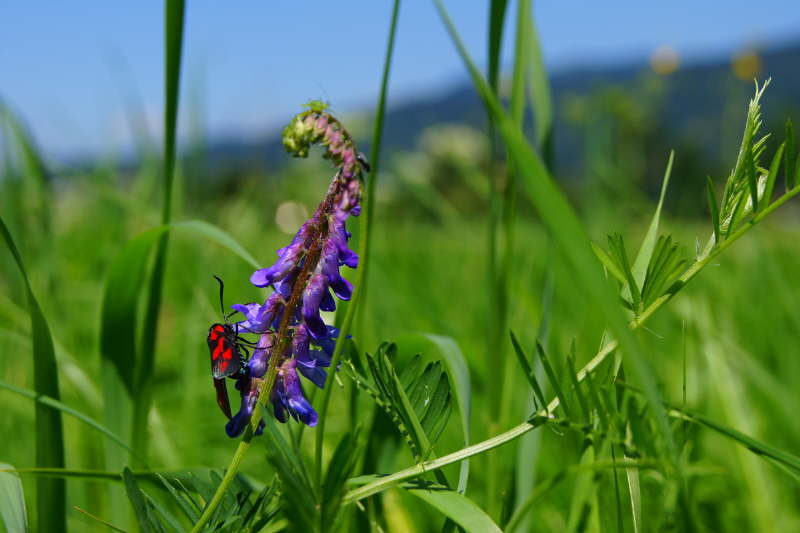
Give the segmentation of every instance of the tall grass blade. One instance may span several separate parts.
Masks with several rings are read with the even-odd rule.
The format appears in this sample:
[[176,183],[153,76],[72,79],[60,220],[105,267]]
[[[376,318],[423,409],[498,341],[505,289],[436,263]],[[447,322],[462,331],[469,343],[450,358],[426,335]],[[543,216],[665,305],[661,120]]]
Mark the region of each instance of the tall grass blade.
[[27,514],[22,483],[20,477],[17,473],[1,471],[13,469],[13,466],[5,463],[0,463],[0,517],[8,533],[25,533],[28,529]]
[[528,25],[525,45],[530,55],[528,63],[531,108],[534,116],[534,123],[538,149],[547,167],[552,169],[553,163],[553,104],[547,71],[545,67],[538,33],[534,19],[531,12],[530,1],[528,3],[526,21]]
[[469,533],[498,533],[502,531],[482,509],[471,500],[462,494],[451,490],[444,486],[425,482],[412,482],[401,485],[408,492],[432,506]]
[[[36,393],[58,400],[60,396],[59,389],[59,378],[53,343],[48,324],[35,297],[20,253],[4,221],[0,218],[0,232],[22,275],[27,295],[33,348],[34,378],[34,386]],[[35,410],[36,432],[36,463],[37,467],[56,468],[64,468],[64,457],[63,432],[61,413],[38,402]],[[65,481],[60,479],[38,478],[37,483],[37,526],[39,530],[55,533],[66,532]]]
[[784,159],[784,165],[786,184],[787,190],[792,189],[797,183],[797,177],[795,171],[795,163],[797,144],[795,130],[791,119],[787,119],[785,127],[785,140],[784,142],[785,150],[783,155]]
[[720,223],[718,205],[713,182],[709,176],[707,176],[706,186],[707,190],[707,200],[709,205],[709,209],[712,221],[712,225],[714,234],[714,242],[716,246],[720,241]]
[[568,402],[553,368],[550,363],[545,351],[541,343],[537,341],[536,346],[536,350],[552,388],[561,405],[567,418],[570,418],[570,410]]
[[496,92],[498,88],[502,42],[507,4],[507,0],[491,0],[489,8],[488,51],[488,66],[487,77],[490,86]]
[[659,198],[656,208],[645,236],[633,264],[632,269],[633,276],[637,284],[641,287],[644,282],[646,271],[654,250],[659,233],[660,217],[669,183],[675,154],[674,150],[671,150],[662,182]]
[[110,430],[87,415],[75,409],[70,407],[59,401],[44,395],[38,394],[36,392],[13,385],[0,380],[0,388],[5,389],[32,400],[53,409],[70,415],[103,434],[120,446],[130,452],[135,454],[131,447],[122,439]]
[[[134,413],[131,430],[134,448],[146,458],[148,437],[147,420],[150,404],[150,388],[155,357],[158,322],[166,264],[169,233],[160,236],[149,287],[138,358],[139,362],[136,378],[136,391],[134,401]],[[185,5],[183,0],[165,0],[165,96],[163,158],[164,164],[164,196],[162,210],[162,225],[169,225],[172,215],[173,180],[175,176],[176,154],[176,136]]]
[[546,408],[547,404],[544,395],[536,377],[534,370],[529,363],[526,355],[520,345],[513,331],[509,331],[513,348],[517,356],[524,373],[534,392],[535,396],[541,404],[542,408]]
[[0,99],[0,113],[8,126],[10,132],[15,138],[25,170],[24,174],[28,179],[28,183],[32,186],[24,193],[30,197],[17,199],[26,206],[32,205],[35,210],[35,219],[40,225],[44,237],[52,234],[52,216],[50,206],[48,176],[47,167],[30,133],[25,127],[20,119]]
[[[472,391],[469,370],[465,356],[454,339],[450,337],[425,332],[424,337],[434,344],[447,367],[447,375],[450,380],[451,388],[458,410],[464,446],[468,446],[470,441],[470,424]],[[467,488],[469,473],[469,460],[461,461],[457,489],[458,493],[464,493]]]
[[762,208],[770,204],[777,179],[778,172],[781,165],[782,159],[786,145],[786,142],[782,142],[779,146],[774,155],[770,165],[762,197]]

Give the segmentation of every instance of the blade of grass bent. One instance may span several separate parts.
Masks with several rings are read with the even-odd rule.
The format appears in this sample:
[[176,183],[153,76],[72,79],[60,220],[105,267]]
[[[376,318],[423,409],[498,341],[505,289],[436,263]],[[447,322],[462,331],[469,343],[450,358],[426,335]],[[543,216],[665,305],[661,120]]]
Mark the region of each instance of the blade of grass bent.
[[[30,317],[33,348],[34,376],[34,387],[37,393],[57,400],[60,398],[58,370],[53,343],[48,324],[35,297],[19,251],[4,221],[0,218],[0,231],[22,275],[26,290]],[[36,433],[36,466],[41,467],[64,468],[63,430],[61,413],[37,402],[35,411]],[[39,530],[57,533],[66,531],[65,514],[66,510],[65,497],[66,486],[64,480],[50,479],[38,479],[37,484],[37,523]]]
[[105,435],[110,439],[132,453],[136,454],[127,443],[109,429],[104,426],[87,415],[76,410],[59,401],[47,396],[39,394],[33,391],[7,383],[0,379],[0,388],[10,391],[53,409],[70,415],[81,421]]
[[468,533],[498,533],[502,531],[482,509],[471,500],[462,494],[448,489],[443,486],[431,484],[406,483],[401,486],[410,493],[419,498],[433,507],[463,528]]

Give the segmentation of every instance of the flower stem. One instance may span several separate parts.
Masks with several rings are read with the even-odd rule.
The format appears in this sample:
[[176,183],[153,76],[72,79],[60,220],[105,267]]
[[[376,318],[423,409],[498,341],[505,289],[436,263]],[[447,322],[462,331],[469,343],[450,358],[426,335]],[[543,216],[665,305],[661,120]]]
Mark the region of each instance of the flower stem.
[[[335,373],[348,334],[352,325],[359,303],[366,288],[370,242],[370,228],[372,223],[376,181],[380,162],[380,153],[383,131],[383,119],[385,114],[388,83],[400,4],[400,0],[395,0],[391,19],[380,92],[377,108],[370,155],[371,170],[366,186],[366,192],[362,207],[362,212],[360,221],[359,252],[360,267],[357,271],[353,294],[344,318],[331,360],[330,369],[331,374]],[[316,487],[320,486],[322,474],[322,451],[328,408],[333,387],[333,379],[329,385],[324,389],[322,401],[319,411],[319,422],[315,437],[315,475]]]
[[[536,422],[537,417],[547,416],[561,404],[557,396],[549,404],[530,419],[496,436],[444,456],[418,464],[379,479],[348,492],[343,499],[343,504],[350,504],[385,490],[403,481],[463,460],[500,446],[520,437],[541,424]],[[657,299],[628,324],[633,331],[642,326],[650,316],[668,301],[714,259],[759,222],[790,199],[800,193],[800,184],[791,189],[742,225],[724,241],[715,246],[707,253],[690,266],[678,280],[672,289]],[[583,381],[587,375],[595,370],[618,346],[617,341],[611,341],[603,346],[599,352],[576,373],[577,382]]]

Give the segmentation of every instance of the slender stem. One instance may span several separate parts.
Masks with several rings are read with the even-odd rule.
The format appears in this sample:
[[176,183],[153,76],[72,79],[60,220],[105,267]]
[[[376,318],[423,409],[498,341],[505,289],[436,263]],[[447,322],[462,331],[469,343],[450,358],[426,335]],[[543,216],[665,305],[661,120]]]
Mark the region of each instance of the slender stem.
[[[378,172],[383,131],[383,120],[385,113],[388,84],[400,4],[400,0],[395,0],[392,13],[384,66],[373,134],[370,158],[372,170],[367,181],[360,222],[360,231],[359,254],[360,267],[356,275],[353,294],[340,330],[330,365],[331,374],[336,371],[346,339],[354,319],[357,308],[366,290],[366,286],[371,235],[370,230],[372,224],[375,188]],[[322,403],[319,410],[319,422],[315,437],[315,480],[318,487],[320,484],[322,469],[322,450],[328,409],[333,388],[332,378],[323,393]]]
[[[383,491],[403,481],[463,460],[508,443],[540,425],[536,417],[543,417],[554,411],[560,404],[558,396],[532,418],[494,437],[433,460],[426,461],[384,477],[348,492],[343,499],[343,504],[349,504]],[[800,192],[800,185],[797,185],[741,226],[727,239],[712,249],[688,268],[671,291],[657,299],[629,324],[631,329],[635,330],[642,326],[651,315],[668,301],[718,255],[767,216]],[[611,341],[603,346],[599,352],[576,373],[578,383],[596,369],[618,346],[617,341]]]

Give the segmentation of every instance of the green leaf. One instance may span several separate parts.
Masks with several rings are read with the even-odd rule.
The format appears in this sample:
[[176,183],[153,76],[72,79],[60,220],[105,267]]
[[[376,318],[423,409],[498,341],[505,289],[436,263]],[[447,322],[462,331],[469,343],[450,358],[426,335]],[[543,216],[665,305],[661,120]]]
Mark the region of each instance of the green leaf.
[[260,269],[261,265],[245,248],[228,233],[217,226],[201,220],[189,220],[171,224],[171,227],[179,231],[187,231],[201,237],[207,238],[232,252],[246,262],[255,269]]
[[603,265],[606,269],[620,284],[624,285],[628,282],[625,275],[620,269],[611,257],[602,248],[591,242],[591,247],[596,257]]
[[138,305],[144,284],[148,264],[154,247],[165,228],[161,226],[147,231],[130,240],[111,264],[104,287],[101,314],[100,350],[103,357],[114,365],[129,395],[134,399],[137,388],[136,377],[136,368],[138,364],[136,334],[139,322]]
[[758,198],[757,175],[756,164],[753,155],[752,150],[748,150],[746,154],[745,163],[745,174],[750,194],[750,197],[752,205],[752,212],[758,212]]
[[528,361],[527,357],[518,342],[513,332],[514,331],[509,331],[513,348],[517,356],[524,373],[541,405],[543,409],[546,408],[547,404],[540,386],[533,370]]
[[[28,527],[26,510],[22,483],[19,475],[11,472],[4,472],[0,471],[0,517],[8,533],[25,533]],[[13,469],[13,466],[5,463],[0,463],[0,470]]]
[[114,442],[131,453],[135,453],[128,444],[110,430],[87,415],[70,407],[55,399],[42,395],[30,390],[15,386],[0,380],[0,387],[32,400],[53,409],[70,415],[81,421],[105,435]]
[[555,393],[560,402],[561,407],[562,407],[567,418],[570,418],[570,409],[560,384],[551,365],[544,349],[540,342],[537,341],[536,348],[546,374]]
[[492,0],[490,4],[489,29],[488,40],[488,74],[489,84],[496,93],[498,87],[500,63],[502,41],[505,17],[507,5],[507,0]]
[[[578,473],[570,507],[567,531],[571,532],[582,531],[599,531],[597,511],[597,491],[595,479],[596,473],[588,469]],[[595,451],[594,446],[590,445],[584,449],[579,465],[588,467],[595,462]]]
[[441,485],[424,482],[411,482],[400,485],[407,491],[430,505],[468,532],[483,533],[501,532],[501,530],[484,511],[471,500],[462,494],[448,489]]
[[[470,441],[470,425],[472,392],[470,374],[466,359],[458,344],[450,337],[429,333],[423,333],[422,336],[433,344],[436,348],[447,368],[447,376],[450,380],[450,387],[457,406],[462,433],[464,446],[468,446]],[[457,490],[461,493],[465,492],[467,487],[469,474],[469,460],[461,462]]]
[[744,446],[755,454],[774,461],[799,473],[800,473],[800,457],[781,449],[753,438],[737,430],[719,423],[699,413],[683,408],[679,408],[675,406],[669,406],[671,410],[670,414],[689,421],[705,426],[726,437]]
[[785,150],[783,155],[784,159],[784,165],[786,181],[786,188],[789,189],[793,188],[797,183],[797,177],[794,171],[795,169],[795,161],[797,146],[797,144],[794,127],[791,119],[787,119],[785,129],[786,136],[784,144],[785,146]]
[[590,412],[588,404],[578,381],[574,362],[575,356],[575,343],[573,338],[571,345],[570,354],[567,358],[567,364],[568,372],[572,382],[572,386],[579,403],[583,416],[583,420],[590,421]]
[[122,476],[125,485],[126,493],[133,508],[141,533],[150,533],[151,529],[151,522],[145,500],[143,495],[139,488],[135,478],[131,470],[126,467],[123,471]]
[[714,233],[714,242],[716,246],[720,241],[720,223],[718,207],[718,203],[716,197],[715,190],[713,182],[709,176],[707,176],[707,196],[712,222]]
[[762,209],[770,204],[777,178],[778,173],[781,163],[783,153],[785,149],[786,143],[784,142],[779,146],[774,155],[769,170],[762,198]]
[[659,200],[647,231],[633,265],[632,270],[633,276],[637,284],[641,287],[644,282],[647,266],[650,262],[657,239],[660,222],[660,216],[665,198],[670,179],[675,152],[671,150],[662,182]]
[[[641,533],[642,529],[642,510],[641,501],[640,476],[638,468],[626,467],[626,475],[630,496],[632,517],[634,533]],[[625,462],[633,462],[632,458],[625,456]]]
[[[0,232],[22,275],[26,290],[31,324],[34,370],[34,388],[37,393],[56,400],[60,399],[58,372],[53,343],[48,324],[35,297],[26,272],[22,258],[10,233],[2,219],[0,219]],[[46,468],[64,468],[63,430],[60,412],[37,402],[35,411],[36,433],[36,466]],[[37,482],[37,522],[39,530],[55,533],[66,531],[65,482],[61,479],[39,478]]]
[[634,277],[627,255],[622,235],[617,233],[608,236],[608,242],[611,255],[617,266],[624,276],[626,285],[627,293],[630,296],[634,311],[637,313],[641,311],[641,295],[637,281]]
[[552,169],[553,159],[553,144],[552,140],[553,120],[553,105],[548,77],[543,58],[537,30],[531,11],[529,0],[524,0],[528,7],[523,14],[526,18],[527,26],[525,47],[529,50],[529,78],[530,98],[532,106],[538,148],[547,167]]

